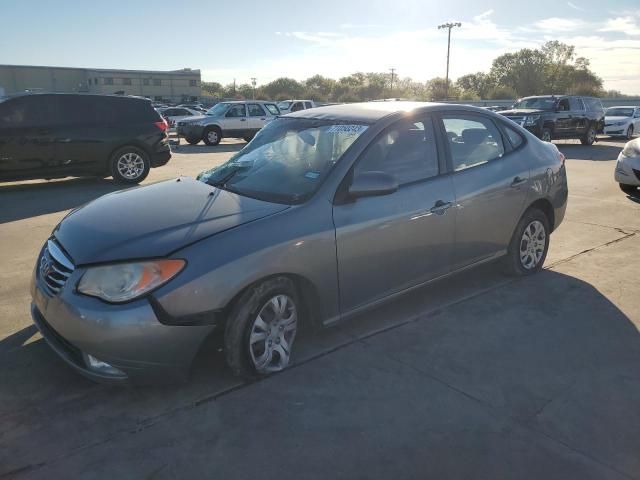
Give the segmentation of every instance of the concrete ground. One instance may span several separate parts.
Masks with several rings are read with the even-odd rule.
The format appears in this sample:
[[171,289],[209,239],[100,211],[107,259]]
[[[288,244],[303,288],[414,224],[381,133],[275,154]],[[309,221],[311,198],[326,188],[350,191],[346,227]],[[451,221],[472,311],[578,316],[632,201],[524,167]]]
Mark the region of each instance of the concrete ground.
[[[0,478],[229,478],[366,479],[370,478],[499,479],[640,479],[640,289],[637,283],[640,250],[640,198],[626,197],[613,181],[614,161],[624,142],[606,140],[588,148],[571,141],[557,144],[566,155],[571,193],[565,222],[552,236],[547,268],[536,276],[520,280],[504,277],[495,265],[484,266],[407,295],[372,312],[322,333],[302,332],[296,345],[296,365],[282,373],[249,385],[233,377],[223,365],[221,352],[213,344],[199,356],[189,384],[166,387],[120,388],[93,384],[68,369],[41,340],[29,317],[28,281],[38,250],[56,223],[71,209],[116,188],[109,180],[68,180],[0,185]],[[242,144],[226,143],[217,147],[181,146],[168,166],[152,171],[146,184],[179,175],[193,175],[228,158]]]

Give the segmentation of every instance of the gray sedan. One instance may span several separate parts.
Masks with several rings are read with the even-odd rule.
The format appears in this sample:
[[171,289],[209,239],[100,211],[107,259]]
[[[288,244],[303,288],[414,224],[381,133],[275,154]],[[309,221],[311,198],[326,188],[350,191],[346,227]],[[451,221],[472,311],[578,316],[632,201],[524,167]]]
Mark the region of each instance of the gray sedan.
[[197,351],[209,335],[223,335],[227,363],[236,374],[251,377],[277,372],[290,365],[297,331],[302,323],[329,326],[415,288],[499,257],[509,272],[516,275],[534,274],[543,267],[551,234],[564,218],[568,194],[564,158],[554,145],[539,140],[519,126],[494,113],[475,107],[401,102],[378,102],[324,107],[296,112],[269,123],[249,144],[226,163],[200,175],[198,180],[183,178],[107,195],[69,214],[53,231],[37,260],[32,287],[32,318],[51,347],[75,370],[97,381],[136,382],[185,378]]

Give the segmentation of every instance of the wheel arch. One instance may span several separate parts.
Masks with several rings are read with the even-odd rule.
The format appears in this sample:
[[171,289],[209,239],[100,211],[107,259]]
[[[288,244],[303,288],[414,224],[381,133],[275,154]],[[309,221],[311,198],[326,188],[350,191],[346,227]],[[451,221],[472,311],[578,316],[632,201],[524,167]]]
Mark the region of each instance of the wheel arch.
[[543,212],[547,218],[549,223],[550,229],[550,233],[554,232],[555,226],[555,212],[551,201],[546,198],[540,198],[531,203],[523,212],[521,219],[525,214],[526,212],[532,209],[537,209]]
[[144,152],[151,166],[151,153],[145,146],[140,143],[135,141],[131,141],[117,146],[112,149],[107,156],[106,163],[106,172],[111,174],[111,165],[115,155],[118,151],[128,147],[133,147]]

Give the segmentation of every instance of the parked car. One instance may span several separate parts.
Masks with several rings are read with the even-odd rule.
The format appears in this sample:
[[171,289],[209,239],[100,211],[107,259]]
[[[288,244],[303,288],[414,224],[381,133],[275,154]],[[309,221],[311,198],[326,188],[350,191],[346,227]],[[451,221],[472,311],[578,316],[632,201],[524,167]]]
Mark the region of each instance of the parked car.
[[205,115],[178,121],[177,133],[185,138],[188,143],[196,144],[203,140],[208,145],[218,145],[223,138],[227,137],[244,139],[249,142],[256,133],[270,121],[281,113],[274,102],[258,101],[251,101],[235,101],[219,103],[207,111]]
[[174,129],[179,121],[202,115],[202,112],[188,108],[184,107],[170,107],[163,110],[162,115],[168,123],[170,129]]
[[509,110],[509,107],[505,106],[504,106],[494,105],[496,106],[492,106],[482,107],[484,108],[491,111],[496,112],[500,112],[502,111]]
[[618,156],[614,177],[616,182],[618,182],[622,191],[628,194],[636,193],[640,184],[640,137],[628,142]]
[[198,180],[181,178],[104,196],[70,213],[55,229],[38,257],[31,288],[33,320],[49,344],[73,369],[95,380],[116,382],[183,379],[203,342],[210,334],[223,336],[226,360],[236,374],[252,377],[279,371],[289,365],[298,329],[303,322],[327,327],[417,287],[500,257],[513,275],[530,275],[543,268],[551,234],[564,219],[568,193],[564,157],[553,144],[541,142],[526,130],[495,113],[469,106],[398,102],[330,106],[297,112],[270,122],[253,141],[224,164],[201,174]]
[[146,178],[151,168],[166,164],[171,156],[167,132],[167,125],[148,100],[134,97],[80,94],[47,94],[18,95],[0,100],[0,181],[43,178],[47,179],[71,176],[112,176],[115,181],[122,183],[138,183]]
[[598,133],[602,133],[604,129],[604,110],[599,99],[592,97],[568,96],[533,96],[523,98],[517,101],[511,109],[499,112],[503,115],[522,126],[544,141],[573,138],[580,139],[582,144],[591,145],[596,141]]
[[179,108],[186,108],[192,110],[198,111],[202,113],[204,113],[208,110],[200,103],[193,103],[191,104],[181,104],[176,106]]
[[623,136],[630,140],[632,139],[635,133],[640,132],[640,107],[634,106],[616,106],[608,108],[605,112],[605,123],[604,134],[612,136]]
[[278,107],[283,115],[289,113],[312,108],[314,108],[317,106],[313,100],[286,100],[278,103]]

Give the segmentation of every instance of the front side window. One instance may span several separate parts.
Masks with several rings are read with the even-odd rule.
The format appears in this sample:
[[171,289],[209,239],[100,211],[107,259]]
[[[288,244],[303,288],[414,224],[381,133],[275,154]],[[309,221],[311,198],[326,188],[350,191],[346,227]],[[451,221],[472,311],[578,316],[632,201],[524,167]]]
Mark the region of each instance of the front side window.
[[500,158],[504,153],[504,147],[500,133],[491,119],[479,116],[462,115],[448,115],[443,118],[443,123],[446,131],[454,172],[485,163]]
[[571,97],[569,100],[570,105],[570,109],[573,111],[583,111],[584,107],[583,103],[581,99],[576,97]]
[[312,106],[311,102],[304,102],[305,106],[305,109],[309,109],[313,107]]
[[302,102],[295,102],[291,108],[291,112],[299,111],[304,109]]
[[226,114],[226,117],[231,118],[237,118],[246,117],[246,108],[244,104],[237,104],[230,107]]
[[408,120],[401,121],[382,134],[375,142],[370,145],[354,169],[355,176],[362,172],[379,171],[387,173],[394,176],[400,185],[422,180],[439,175],[438,158],[433,125],[431,119],[427,118],[416,122]]
[[290,107],[292,103],[291,101],[283,101],[279,103],[278,104],[278,108],[280,108],[282,110],[288,110]]
[[555,106],[555,97],[533,97],[531,98],[525,98],[520,100],[513,105],[513,109],[530,109],[547,110],[552,111]]
[[248,108],[249,116],[254,117],[261,117],[266,115],[265,111],[264,110],[261,105],[257,104],[248,104]]
[[566,99],[563,99],[559,100],[557,108],[558,111],[570,111],[571,109],[571,107],[568,99],[564,98]]
[[247,196],[256,198],[266,201],[289,204],[301,203],[307,199],[317,190],[332,168],[360,135],[366,131],[367,126],[358,124],[338,124],[330,121],[311,119],[280,118],[271,122],[258,133],[250,143],[227,162],[198,176],[201,181]]

